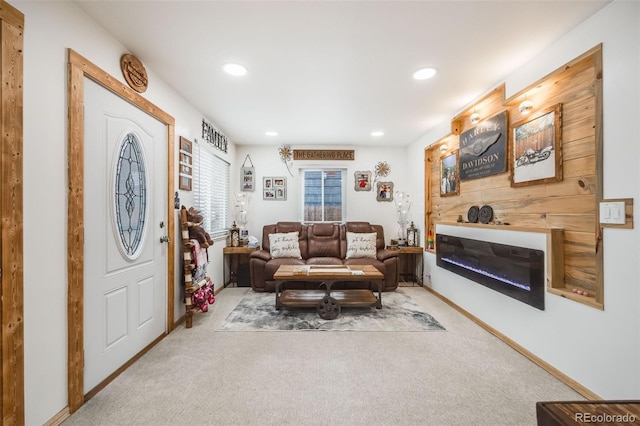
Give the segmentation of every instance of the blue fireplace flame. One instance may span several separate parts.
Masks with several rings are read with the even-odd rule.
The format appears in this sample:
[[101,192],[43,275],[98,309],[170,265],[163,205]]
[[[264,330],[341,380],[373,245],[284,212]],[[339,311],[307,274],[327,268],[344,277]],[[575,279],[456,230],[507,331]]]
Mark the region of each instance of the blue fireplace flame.
[[469,270],[487,277],[495,279],[501,282],[527,291],[531,291],[530,285],[514,281],[506,277],[496,275],[488,271],[479,268],[475,268],[462,262],[456,261],[450,258],[444,258],[443,256],[442,261],[450,263],[465,269]]

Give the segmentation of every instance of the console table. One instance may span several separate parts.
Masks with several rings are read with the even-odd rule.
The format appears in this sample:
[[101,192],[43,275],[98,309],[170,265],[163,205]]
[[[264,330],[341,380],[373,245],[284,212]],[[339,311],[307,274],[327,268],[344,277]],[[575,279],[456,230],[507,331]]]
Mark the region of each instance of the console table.
[[[238,266],[248,264],[249,256],[252,252],[260,249],[260,246],[254,247],[243,246],[235,247],[228,246],[223,248],[223,273],[224,287],[231,286],[238,286]],[[227,281],[227,275],[229,278]]]

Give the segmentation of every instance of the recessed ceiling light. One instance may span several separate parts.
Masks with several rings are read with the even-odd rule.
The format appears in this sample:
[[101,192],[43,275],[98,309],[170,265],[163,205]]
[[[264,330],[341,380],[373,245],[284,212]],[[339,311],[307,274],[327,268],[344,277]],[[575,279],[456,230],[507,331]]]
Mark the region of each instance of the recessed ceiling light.
[[372,133],[371,131],[371,136],[375,137],[379,137],[384,135],[384,132],[382,131],[373,131]]
[[247,69],[243,66],[238,64],[232,63],[228,63],[223,66],[223,70],[229,74],[235,76],[242,76],[246,74],[247,73]]
[[272,131],[267,131],[266,130],[265,135],[272,137],[277,136],[278,134],[278,132]]
[[428,79],[434,77],[437,72],[436,68],[430,67],[426,68],[423,68],[418,70],[414,72],[413,77],[414,79],[419,80],[423,80]]

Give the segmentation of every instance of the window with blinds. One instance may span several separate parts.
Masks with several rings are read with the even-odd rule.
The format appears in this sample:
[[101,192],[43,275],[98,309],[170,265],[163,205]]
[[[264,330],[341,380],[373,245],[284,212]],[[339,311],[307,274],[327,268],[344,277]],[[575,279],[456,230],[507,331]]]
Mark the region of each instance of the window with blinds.
[[203,228],[214,238],[226,234],[229,226],[229,202],[230,180],[230,164],[226,161],[215,155],[205,146],[196,142],[194,146],[194,175],[193,180],[194,208],[200,211],[203,217]]
[[302,193],[302,216],[304,222],[344,222],[346,219],[346,169],[301,169]]

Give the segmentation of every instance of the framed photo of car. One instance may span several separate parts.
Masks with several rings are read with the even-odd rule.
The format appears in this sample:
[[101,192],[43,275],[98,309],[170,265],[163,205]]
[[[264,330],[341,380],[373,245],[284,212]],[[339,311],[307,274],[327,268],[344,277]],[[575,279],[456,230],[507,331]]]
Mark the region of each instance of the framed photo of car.
[[514,124],[511,129],[511,134],[513,143],[512,156],[512,164],[510,176],[511,187],[517,187],[562,181],[562,133],[561,122],[562,104],[557,104],[533,116]]

